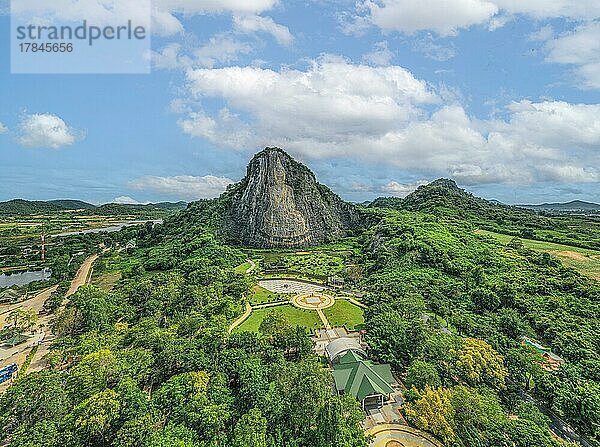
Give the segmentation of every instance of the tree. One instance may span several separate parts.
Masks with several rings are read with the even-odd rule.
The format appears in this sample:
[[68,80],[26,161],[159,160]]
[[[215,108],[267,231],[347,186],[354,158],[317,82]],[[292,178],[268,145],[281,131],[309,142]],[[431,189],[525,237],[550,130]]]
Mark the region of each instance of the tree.
[[575,384],[563,384],[559,391],[557,404],[563,414],[577,425],[582,431],[584,435],[593,437],[600,440],[600,384],[592,382],[583,382]]
[[443,388],[433,388],[426,386],[423,392],[419,393],[420,398],[414,402],[403,405],[403,412],[407,419],[417,427],[423,430],[428,431],[437,436],[446,444],[450,444],[455,441],[456,435],[452,425],[454,416],[454,410],[451,400],[451,391]]
[[111,425],[119,416],[120,405],[119,396],[114,390],[108,389],[96,394],[85,400],[75,407],[70,417],[73,421],[73,426],[78,436],[87,445],[91,445],[97,440],[106,441],[110,434],[111,430]]
[[471,299],[473,302],[477,311],[479,312],[492,311],[496,310],[500,304],[500,299],[497,294],[493,291],[489,289],[482,287],[478,287],[472,291],[471,295]]
[[494,350],[489,344],[482,340],[471,338],[464,339],[462,347],[458,350],[453,352],[455,359],[454,372],[459,379],[463,382],[475,386],[483,384],[499,390],[505,388],[505,380],[508,373],[503,361],[503,357]]
[[283,312],[278,311],[274,311],[268,313],[259,326],[259,332],[264,335],[272,345],[278,347],[285,346],[284,344],[292,330],[293,329],[288,319]]
[[441,386],[441,381],[438,373],[434,365],[425,361],[419,360],[413,361],[408,369],[405,384],[409,388],[415,387],[418,390],[423,390],[428,385],[432,388],[436,388]]
[[342,447],[363,447],[367,445],[367,441],[362,424],[364,416],[356,399],[349,395],[342,396],[330,396],[321,410],[318,418],[319,422],[317,430],[317,435],[313,445],[321,447],[331,446]]
[[102,391],[110,385],[114,385],[120,376],[121,369],[114,354],[109,349],[103,349],[87,355],[76,365],[72,368],[67,378],[66,387],[71,397],[76,401],[80,401]]
[[56,332],[60,335],[73,335],[92,330],[106,330],[112,326],[115,309],[114,297],[96,286],[91,285],[87,285],[79,288],[77,292],[70,297],[70,302],[68,306],[58,317],[54,327]]
[[38,320],[38,316],[33,309],[24,309],[18,308],[9,312],[7,317],[7,321],[12,323],[14,327],[15,332],[19,335],[30,331],[35,327]]
[[408,320],[403,318],[401,314],[395,311],[382,312],[367,320],[366,326],[367,332],[367,339],[373,352],[377,358],[386,363],[390,363],[395,367],[399,369],[405,369],[413,358],[417,357],[422,350],[425,339],[425,332],[422,319],[420,318]]
[[21,431],[25,437],[28,431],[38,423],[42,421],[48,422],[45,427],[49,429],[55,426],[64,416],[68,412],[69,402],[62,380],[64,375],[56,371],[43,371],[29,374],[6,390],[0,398],[0,441],[5,440],[17,431]]
[[235,426],[232,443],[232,447],[267,447],[266,438],[267,422],[259,409],[253,408],[247,413],[243,415]]

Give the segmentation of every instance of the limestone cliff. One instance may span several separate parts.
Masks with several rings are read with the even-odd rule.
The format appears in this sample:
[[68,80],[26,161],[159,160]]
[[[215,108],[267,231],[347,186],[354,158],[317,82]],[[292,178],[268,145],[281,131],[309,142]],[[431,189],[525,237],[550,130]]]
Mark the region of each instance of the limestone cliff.
[[246,175],[242,181],[229,188],[222,198],[224,207],[221,231],[229,240],[243,245],[262,248],[315,246],[324,243],[346,234],[348,230],[357,227],[359,218],[354,206],[343,201],[329,189],[317,182],[314,175],[307,167],[296,161],[281,149],[275,148],[268,148],[255,155],[249,164]]

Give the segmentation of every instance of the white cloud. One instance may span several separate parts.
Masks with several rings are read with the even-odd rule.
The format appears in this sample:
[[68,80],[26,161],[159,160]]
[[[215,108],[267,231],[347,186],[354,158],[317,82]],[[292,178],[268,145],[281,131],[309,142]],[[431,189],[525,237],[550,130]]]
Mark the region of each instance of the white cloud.
[[129,186],[135,189],[142,190],[152,191],[179,199],[188,200],[195,200],[203,198],[213,198],[218,196],[225,191],[228,185],[234,183],[231,179],[209,175],[205,176],[198,176],[183,175],[179,176],[166,177],[156,176],[147,176],[129,182]]
[[269,17],[264,17],[256,15],[246,15],[242,16],[236,15],[234,18],[234,28],[237,32],[246,33],[264,32],[273,36],[279,44],[287,46],[292,44],[293,40],[293,37],[288,28],[285,26],[275,23],[273,19]]
[[[235,67],[190,70],[187,75],[188,98],[192,100],[179,123],[182,129],[190,135],[207,139],[217,145],[240,150],[274,145],[283,147],[298,156],[306,158],[338,157],[396,166],[428,175],[451,175],[466,184],[493,182],[528,183],[550,179],[563,182],[591,181],[597,177],[600,160],[600,105],[573,104],[557,101],[532,102],[521,101],[510,104],[506,110],[506,119],[478,120],[468,115],[455,99],[448,99],[449,104],[442,103],[446,96],[441,89],[437,92],[400,66],[375,67],[353,64],[343,59],[327,56],[311,62],[305,70],[282,69],[278,71],[254,67]],[[224,107],[214,112],[202,109],[201,104],[206,98],[224,103]]]
[[554,18],[565,18],[586,20],[600,16],[600,3],[596,0],[496,0],[492,1],[502,10],[509,14],[517,14],[526,15],[537,19]]
[[188,71],[188,89],[196,99],[209,98],[222,98],[227,104],[228,113],[210,117],[213,122],[205,120],[204,114],[200,116],[201,125],[195,127],[198,131],[194,135],[214,138],[211,133],[216,128],[229,128],[233,113],[243,113],[252,115],[252,122],[247,122],[247,127],[252,129],[254,137],[249,139],[245,147],[252,147],[269,143],[274,138],[285,140],[288,135],[324,141],[338,140],[352,134],[374,135],[384,131],[397,123],[406,122],[422,114],[417,105],[437,102],[437,97],[430,90],[425,82],[415,79],[410,72],[400,67],[373,67],[362,65],[353,65],[339,58],[323,57],[311,63],[307,71],[284,69],[279,72],[272,70],[253,67],[229,67],[218,69],[201,69]]
[[141,203],[129,196],[120,196],[113,199],[112,203],[120,204],[135,205],[147,204],[150,202]]
[[381,192],[394,196],[399,197],[405,197],[409,194],[413,192],[420,186],[428,184],[429,182],[425,180],[412,183],[400,183],[395,181],[391,181],[385,185],[381,187]]
[[572,32],[564,34],[548,41],[547,46],[548,54],[546,60],[553,63],[570,65],[574,66],[577,85],[585,89],[600,89],[600,22],[592,22],[580,26]]
[[248,43],[237,40],[232,35],[223,33],[213,36],[203,45],[197,48],[190,50],[184,50],[181,44],[175,43],[169,44],[157,51],[152,52],[152,62],[155,69],[175,70],[180,69],[184,70],[199,67],[207,67],[211,68],[218,65],[234,62],[240,55],[252,53],[253,49]]
[[186,134],[196,137],[203,137],[212,142],[218,145],[236,149],[241,149],[247,147],[254,138],[249,125],[240,120],[239,116],[224,108],[213,118],[202,111],[190,112],[186,118],[178,121],[178,125]]
[[2,123],[0,121],[0,134],[2,134],[8,132],[8,128]]
[[365,61],[375,65],[385,66],[389,65],[392,60],[395,54],[389,49],[387,41],[382,41],[375,44],[375,47],[373,51],[366,54],[362,57]]
[[245,13],[260,13],[271,9],[278,4],[278,0],[156,0],[156,5],[164,9],[187,15],[204,14],[228,12]]
[[442,36],[448,36],[455,35],[460,29],[488,22],[498,11],[498,7],[493,2],[485,0],[455,0],[451,2],[444,0],[422,0],[418,2],[411,0],[384,0],[380,1],[366,0],[360,4],[359,9],[367,12],[366,20],[371,23],[386,31],[398,31],[408,34],[413,34],[419,31],[426,30],[433,31]]
[[395,31],[407,34],[413,34],[420,31],[431,31],[441,36],[454,36],[461,30],[477,25],[486,25],[492,31],[503,26],[515,16],[522,15],[537,19],[565,18],[574,20],[585,21],[600,17],[600,3],[596,0],[427,0],[416,2],[412,0],[362,0],[358,2],[353,20],[344,24],[344,29],[349,32],[362,32],[367,26],[374,25],[385,31]]
[[17,140],[21,145],[29,147],[49,148],[56,149],[65,146],[71,145],[79,139],[83,137],[83,133],[70,128],[60,117],[47,113],[43,114],[36,114],[24,115],[19,124],[19,132]]
[[235,61],[239,55],[251,53],[253,49],[249,44],[239,41],[228,35],[220,34],[209,39],[208,43],[199,48],[194,51],[194,56],[200,65],[206,67],[212,67],[217,64],[228,63]]
[[191,61],[182,59],[181,50],[181,45],[176,43],[171,43],[157,51],[153,51],[151,55],[152,64],[155,69],[162,70],[172,70],[179,69],[182,67],[191,65]]
[[538,31],[534,32],[529,35],[529,40],[539,42],[544,42],[551,39],[554,35],[554,28],[550,25],[546,25],[541,27]]
[[436,43],[434,38],[430,33],[428,35],[420,39],[416,39],[413,44],[413,50],[421,53],[428,58],[439,62],[443,62],[452,59],[456,54],[456,49],[452,46],[444,46]]

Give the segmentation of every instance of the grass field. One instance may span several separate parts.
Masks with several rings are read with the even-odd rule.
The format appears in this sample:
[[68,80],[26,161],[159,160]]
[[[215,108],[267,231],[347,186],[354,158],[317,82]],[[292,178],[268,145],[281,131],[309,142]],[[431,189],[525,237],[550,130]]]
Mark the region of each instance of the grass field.
[[[562,261],[564,265],[571,267],[584,274],[596,279],[600,279],[600,251],[591,250],[577,247],[549,242],[527,239],[520,239],[524,246],[533,249],[547,252],[555,256]],[[513,238],[513,236],[496,233],[484,230],[476,230],[477,234],[491,237],[503,244],[509,243]]]
[[237,273],[239,273],[244,274],[251,266],[252,265],[248,262],[246,262],[242,264],[236,267],[235,267],[234,271]]
[[259,327],[264,318],[271,312],[282,312],[288,319],[293,326],[297,325],[306,327],[307,329],[312,330],[322,327],[322,323],[315,311],[305,310],[297,308],[291,305],[284,305],[273,308],[259,309],[253,311],[249,318],[240,325],[236,330],[236,332],[247,331],[254,332],[258,332]]
[[289,296],[285,296],[281,294],[273,293],[262,287],[257,285],[252,288],[252,294],[249,298],[249,302],[253,305],[274,302],[289,299]]
[[334,327],[344,326],[349,330],[354,330],[364,323],[363,309],[346,300],[338,299],[333,306],[323,310],[323,311],[331,326]]

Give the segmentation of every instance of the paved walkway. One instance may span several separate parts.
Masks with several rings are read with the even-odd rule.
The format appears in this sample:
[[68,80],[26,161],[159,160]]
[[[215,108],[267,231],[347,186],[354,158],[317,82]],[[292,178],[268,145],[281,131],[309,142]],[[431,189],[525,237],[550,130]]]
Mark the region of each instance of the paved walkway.
[[293,297],[290,301],[291,304],[299,308],[309,310],[322,310],[330,307],[335,304],[335,298],[332,296],[324,293],[310,292],[306,292],[297,295]]
[[249,259],[246,261],[252,265],[247,269],[245,273],[248,274],[255,270],[257,267],[257,266],[253,260]]
[[284,301],[280,301],[269,303],[260,304],[252,306],[253,310],[280,306],[290,304],[290,302],[286,300]]
[[321,308],[317,308],[316,311],[319,317],[323,323],[325,327],[326,330],[330,330],[331,328],[331,326],[328,321],[326,317],[322,311]]
[[340,297],[340,299],[345,299],[355,305],[359,307],[365,309],[369,307],[363,303],[362,303],[354,298],[348,296],[346,297]]
[[229,326],[228,331],[230,333],[232,332],[247,319],[250,315],[252,311],[252,307],[247,301],[246,303],[246,307],[244,313]]

